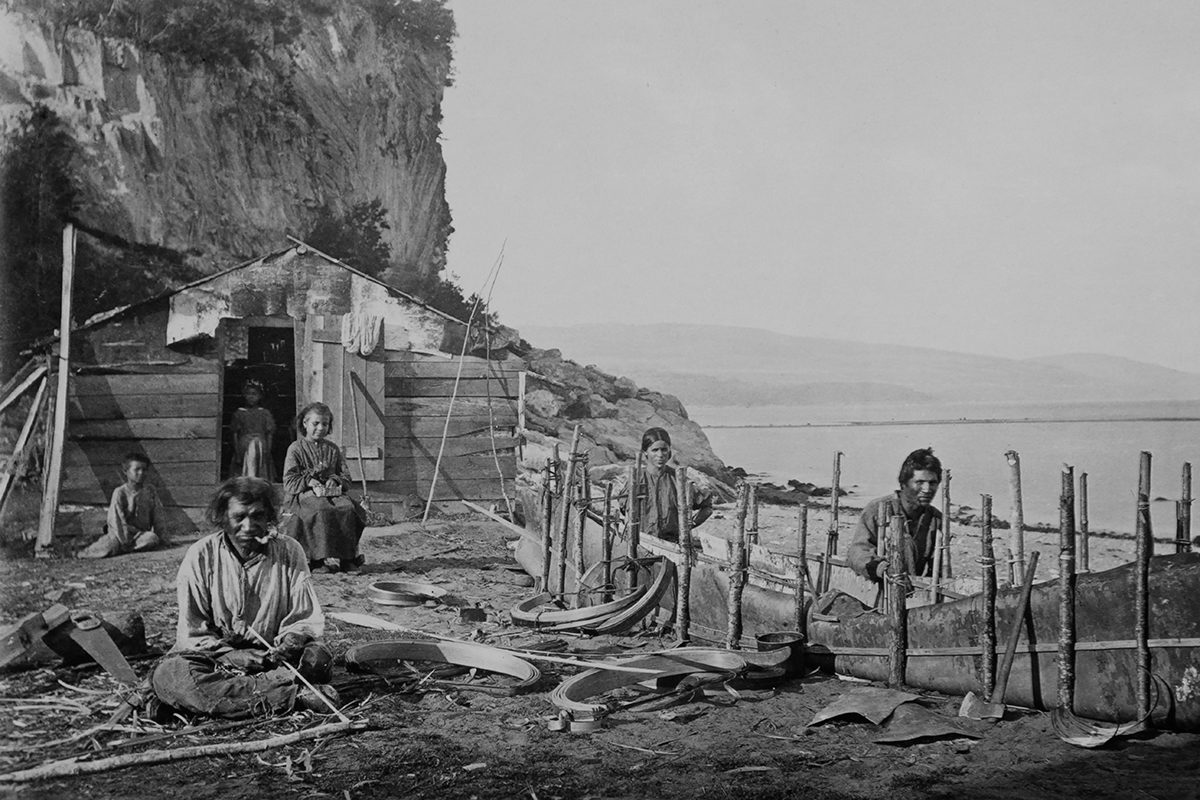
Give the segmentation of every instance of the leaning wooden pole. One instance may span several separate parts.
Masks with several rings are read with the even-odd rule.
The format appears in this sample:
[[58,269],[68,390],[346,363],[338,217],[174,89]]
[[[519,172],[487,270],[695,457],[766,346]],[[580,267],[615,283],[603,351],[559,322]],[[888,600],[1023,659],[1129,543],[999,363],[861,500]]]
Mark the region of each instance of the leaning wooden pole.
[[676,616],[677,638],[681,644],[690,641],[690,600],[691,572],[693,556],[693,543],[691,527],[691,493],[686,466],[680,466],[676,472],[677,483],[676,488],[679,512],[679,541],[681,548],[682,561],[678,575],[678,588],[676,600]]
[[905,684],[907,649],[907,599],[908,577],[905,565],[903,540],[904,532],[904,518],[897,515],[891,518],[888,529],[889,557],[887,574],[884,579],[889,584],[888,599],[889,632],[888,641],[889,664],[888,687],[899,688]]
[[726,646],[730,649],[740,649],[742,634],[742,602],[746,576],[746,523],[748,500],[748,487],[744,484],[739,487],[735,516],[735,538],[728,567],[728,605]]
[[73,224],[69,223],[63,228],[62,243],[62,272],[59,347],[55,368],[57,373],[57,387],[53,420],[53,433],[47,444],[49,452],[45,474],[46,478],[34,554],[41,559],[52,555],[52,544],[62,477],[62,460],[65,441],[70,371],[70,356],[72,308],[72,296],[76,241],[76,232]]
[[1088,474],[1081,471],[1078,480],[1079,491],[1077,500],[1078,508],[1079,572],[1090,572],[1090,556],[1088,496]]
[[985,494],[981,494],[981,559],[982,596],[984,607],[979,630],[982,652],[981,674],[984,697],[990,697],[995,687],[996,653],[996,626],[995,622],[997,585],[996,566],[993,543],[992,518],[992,496]]
[[1151,488],[1151,453],[1143,451],[1140,455],[1135,539],[1135,631],[1137,672],[1135,678],[1136,697],[1140,718],[1148,716],[1151,710],[1151,657],[1148,643],[1149,631],[1149,561],[1153,554],[1153,542],[1149,503]]
[[545,592],[551,592],[550,580],[553,549],[552,540],[556,467],[552,458],[547,458],[543,484],[543,521],[541,535],[542,565],[540,591]]
[[577,516],[578,520],[574,552],[574,563],[577,579],[577,594],[576,607],[581,607],[589,599],[580,580],[586,571],[585,554],[585,530],[591,505],[591,495],[587,454],[580,454],[581,464],[579,468],[580,481],[579,486],[579,503]]
[[572,525],[574,508],[573,496],[576,490],[576,476],[579,459],[580,426],[576,424],[573,434],[561,493],[560,510],[560,534],[558,544],[558,570],[557,591],[561,595],[566,593],[566,580],[569,532]]
[[1073,469],[1064,464],[1061,477],[1059,550],[1060,594],[1058,656],[1058,707],[1067,712],[1073,712],[1075,677],[1075,551]]
[[609,590],[612,585],[613,576],[612,571],[613,532],[610,527],[612,518],[613,485],[611,481],[605,485],[605,493],[603,509],[603,517],[601,545],[602,549],[601,553],[604,591],[603,596],[603,602],[611,602],[613,596]]
[[798,515],[798,542],[799,564],[797,572],[797,578],[795,612],[795,624],[797,630],[807,639],[807,616],[805,612],[805,596],[808,585],[808,559],[807,555],[808,533],[808,507],[806,501],[802,501],[799,506]]
[[1176,553],[1191,552],[1191,519],[1192,491],[1192,471],[1190,462],[1185,462],[1182,467],[1181,482],[1181,498],[1179,502],[1177,516],[1176,547]]
[[1009,467],[1009,479],[1011,498],[1010,533],[1010,544],[1015,562],[1012,572],[1013,582],[1025,573],[1024,519],[1020,461],[1019,454],[1014,450],[1010,450],[1004,453]]
[[[638,558],[640,542],[640,534],[642,513],[643,487],[642,453],[639,451],[631,468],[627,502],[629,511],[628,522],[628,547],[627,556],[631,561]],[[631,566],[628,572],[630,589],[636,588],[638,581],[638,571]]]

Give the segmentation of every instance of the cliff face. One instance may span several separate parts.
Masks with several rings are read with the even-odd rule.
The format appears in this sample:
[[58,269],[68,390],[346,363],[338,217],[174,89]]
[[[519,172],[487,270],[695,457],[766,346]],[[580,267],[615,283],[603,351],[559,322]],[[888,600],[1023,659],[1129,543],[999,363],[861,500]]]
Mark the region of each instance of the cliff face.
[[53,31],[45,22],[12,13],[0,13],[0,126],[7,134],[35,103],[48,106],[66,121],[83,152],[81,222],[132,242],[169,248],[210,267],[223,266],[279,246],[283,232],[304,233],[327,204],[336,214],[356,203],[379,199],[387,212],[387,238],[396,261],[432,275],[442,267],[451,218],[444,197],[445,168],[439,142],[440,103],[451,65],[446,54],[409,45],[396,36],[380,34],[370,16],[350,5],[322,18],[313,17],[293,43],[254,60],[248,68],[210,66],[142,51],[125,41],[101,38],[82,30]]

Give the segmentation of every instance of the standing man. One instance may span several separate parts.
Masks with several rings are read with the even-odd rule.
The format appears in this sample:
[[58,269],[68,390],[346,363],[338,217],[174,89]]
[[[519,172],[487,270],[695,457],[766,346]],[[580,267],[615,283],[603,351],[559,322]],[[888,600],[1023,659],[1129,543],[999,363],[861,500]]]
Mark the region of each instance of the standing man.
[[[324,618],[313,587],[305,554],[298,541],[274,532],[278,507],[271,484],[257,477],[232,477],[218,488],[208,508],[208,521],[220,529],[188,548],[177,577],[178,610],[177,639],[172,651],[155,669],[150,682],[161,704],[200,714],[234,719],[295,709],[326,710],[326,704],[309,689],[301,689],[286,663],[295,666],[311,683],[322,684],[331,679],[331,653],[315,641],[323,634]],[[336,703],[338,694],[329,686],[317,688]],[[272,645],[268,650],[255,633]]]
[[932,504],[942,477],[942,465],[930,448],[914,450],[904,461],[899,472],[899,489],[891,494],[870,501],[861,512],[848,553],[848,561],[854,572],[864,578],[877,582],[882,582],[888,561],[879,555],[877,549],[882,524],[885,537],[891,517],[899,515],[905,519],[905,534],[903,538],[904,558],[910,575],[931,576],[934,550],[936,546],[942,515]]

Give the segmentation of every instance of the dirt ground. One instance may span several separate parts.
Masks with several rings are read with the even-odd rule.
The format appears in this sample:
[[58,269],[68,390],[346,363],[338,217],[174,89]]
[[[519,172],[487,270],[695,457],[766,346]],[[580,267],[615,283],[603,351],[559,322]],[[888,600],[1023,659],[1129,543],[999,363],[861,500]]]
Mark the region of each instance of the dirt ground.
[[[541,663],[543,679],[533,693],[508,697],[441,686],[421,693],[349,689],[351,716],[369,720],[369,730],[261,753],[218,756],[22,785],[0,785],[5,796],[36,798],[294,798],[655,798],[877,798],[1200,797],[1200,735],[1164,733],[1094,751],[1073,748],[1055,737],[1046,714],[1014,711],[998,725],[982,727],[982,739],[945,739],[904,746],[873,743],[880,730],[867,722],[831,722],[807,728],[813,714],[856,684],[825,675],[789,680],[772,689],[744,690],[738,700],[725,693],[666,711],[621,711],[607,718],[603,730],[590,734],[552,733],[545,725],[554,710],[546,695],[558,682],[578,669]],[[327,611],[361,611],[437,634],[524,646],[558,637],[569,652],[646,651],[671,643],[653,636],[591,639],[543,636],[505,623],[508,608],[531,592],[509,558],[504,529],[478,516],[458,516],[369,530],[363,548],[369,563],[362,574],[315,575],[318,592]],[[165,651],[172,641],[175,615],[174,575],[187,543],[177,543],[167,549],[102,561],[38,560],[10,553],[0,567],[0,610],[4,623],[49,605],[44,595],[67,588],[63,601],[74,608],[135,610],[145,618],[149,645]],[[43,744],[105,720],[116,684],[99,670],[47,666],[0,675],[0,772],[90,751],[84,742],[48,748]],[[364,597],[369,582],[388,579],[433,582],[450,592],[445,603],[403,608],[376,607]],[[308,712],[227,731],[169,738],[142,746],[167,748],[259,738],[312,725],[321,719]],[[387,637],[330,619],[325,639],[339,654],[356,642]],[[139,752],[137,745],[111,743],[164,732],[164,728],[145,723],[102,738],[114,754]],[[763,516],[764,540],[783,535],[793,510],[781,509]],[[928,707],[950,716],[956,714],[959,699],[927,694]],[[459,622],[464,605],[486,610],[486,623]],[[153,658],[133,662],[140,675],[151,669]],[[765,533],[777,516],[777,533]]]

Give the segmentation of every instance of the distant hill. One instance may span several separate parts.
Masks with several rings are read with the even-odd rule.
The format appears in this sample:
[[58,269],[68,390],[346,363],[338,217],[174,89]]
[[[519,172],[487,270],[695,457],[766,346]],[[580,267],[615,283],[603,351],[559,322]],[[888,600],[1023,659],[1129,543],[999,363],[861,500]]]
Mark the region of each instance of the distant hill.
[[536,346],[560,348],[564,357],[632,378],[636,382],[678,395],[684,402],[699,405],[772,405],[840,402],[987,401],[1052,403],[1056,402],[1200,399],[1200,375],[1116,357],[1078,354],[1019,360],[912,347],[873,344],[786,335],[758,329],[699,325],[587,325],[571,326],[530,326],[522,329],[522,336]]

